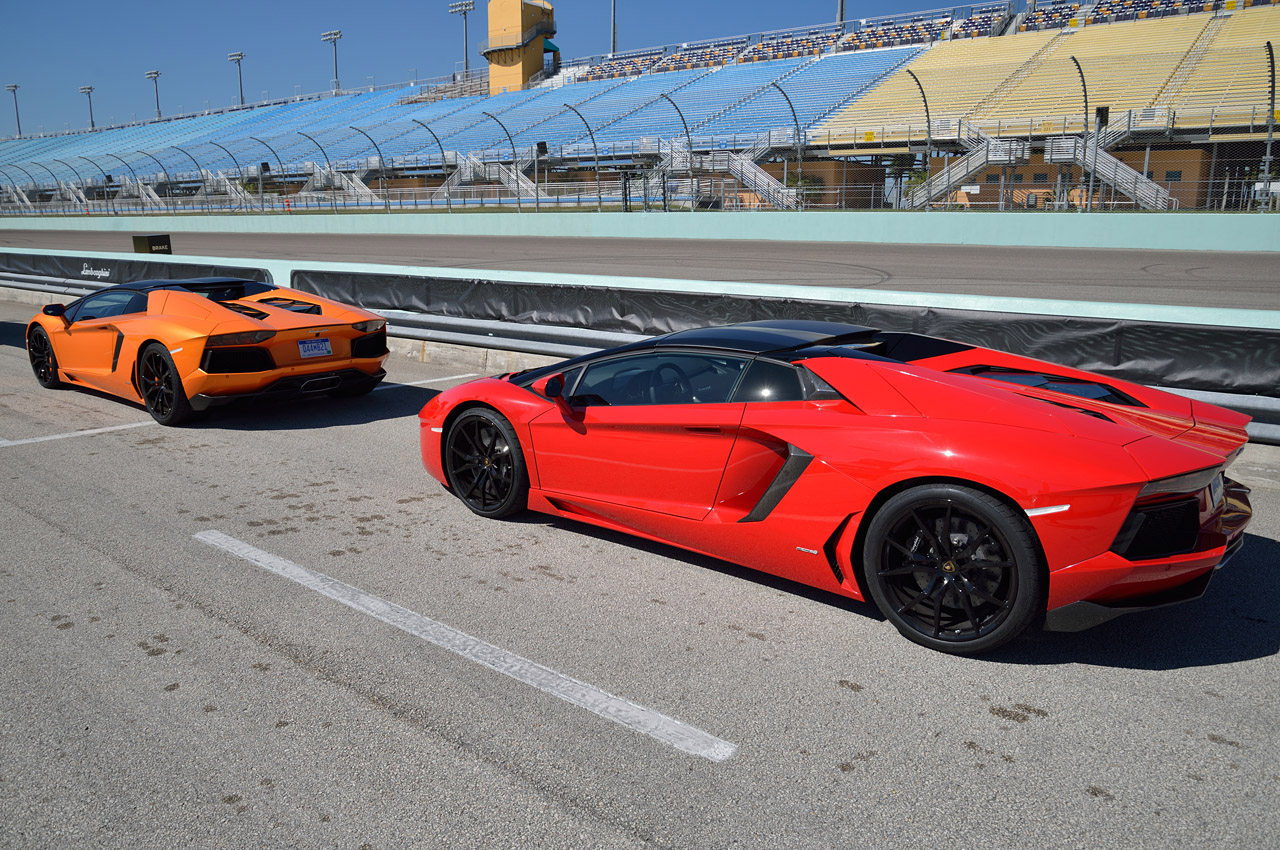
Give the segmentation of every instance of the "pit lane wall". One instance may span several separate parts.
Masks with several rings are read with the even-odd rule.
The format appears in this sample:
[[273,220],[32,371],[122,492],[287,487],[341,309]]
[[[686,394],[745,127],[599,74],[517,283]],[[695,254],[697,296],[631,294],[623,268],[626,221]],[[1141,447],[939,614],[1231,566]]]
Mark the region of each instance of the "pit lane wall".
[[1194,391],[1280,398],[1280,311],[1189,308],[935,294],[656,279],[279,260],[244,260],[48,251],[38,253],[0,248],[0,284],[68,293],[139,279],[237,274],[313,292],[384,313],[418,339],[563,355],[690,327],[773,318],[822,319],[939,336],[1034,357],[1145,384]]
[[886,211],[657,213],[608,214],[547,212],[507,213],[409,214],[206,215],[90,217],[0,217],[0,230],[86,230],[128,233],[185,233],[442,235],[507,237],[530,236],[646,239],[695,239],[1098,248],[1280,252],[1280,216],[1256,214],[1111,212],[1107,213],[1003,213]]

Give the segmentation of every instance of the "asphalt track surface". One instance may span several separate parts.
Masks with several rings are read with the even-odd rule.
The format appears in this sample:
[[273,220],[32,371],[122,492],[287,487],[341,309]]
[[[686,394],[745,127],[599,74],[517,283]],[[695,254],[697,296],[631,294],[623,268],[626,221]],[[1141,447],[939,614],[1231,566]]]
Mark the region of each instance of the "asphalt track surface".
[[[1119,619],[1084,633],[1030,636],[985,659],[953,658],[909,644],[871,608],[670,548],[535,515],[499,523],[474,517],[420,469],[415,413],[433,393],[462,379],[468,367],[393,359],[386,387],[363,399],[222,411],[188,428],[154,426],[142,409],[88,391],[39,389],[22,350],[23,324],[35,307],[0,303],[0,552],[0,845],[6,848],[527,847],[569,848],[1274,847],[1280,828],[1280,572],[1280,449],[1250,444],[1232,472],[1252,487],[1256,514],[1244,548],[1197,602]],[[250,548],[265,562],[315,571],[383,601],[486,644],[693,727],[734,747],[724,761],[689,754],[392,626],[245,558]],[[241,555],[201,541],[208,531],[239,543]]]
[[[849,287],[853,289],[927,292],[1085,301],[1280,310],[1280,253],[1074,249],[836,243],[514,237],[214,234],[184,233],[173,236],[174,253],[215,257],[296,259],[323,262],[362,262],[464,268]],[[17,248],[125,252],[132,250],[128,233],[0,230],[0,246]]]

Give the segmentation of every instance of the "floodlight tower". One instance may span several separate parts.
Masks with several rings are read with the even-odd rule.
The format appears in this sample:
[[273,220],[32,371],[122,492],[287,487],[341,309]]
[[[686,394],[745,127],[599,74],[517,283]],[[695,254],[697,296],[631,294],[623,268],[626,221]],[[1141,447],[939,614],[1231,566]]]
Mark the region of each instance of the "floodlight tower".
[[21,130],[20,119],[17,96],[16,92],[19,87],[17,84],[6,84],[5,89],[9,92],[13,94],[15,109],[15,118],[17,125],[17,133],[19,137],[22,135]]
[[228,60],[235,63],[237,67],[237,72],[239,91],[239,103],[242,107],[244,103],[243,84],[241,70],[241,62],[245,55],[243,52],[234,52],[228,54]]
[[95,129],[95,125],[92,107],[92,93],[94,90],[94,86],[89,85],[79,87],[79,92],[86,95],[88,98],[90,125],[90,130]]
[[454,14],[461,14],[464,26],[464,74],[469,77],[469,40],[467,26],[467,16],[469,12],[474,11],[474,0],[459,0],[459,2],[450,2],[448,9],[449,13]]
[[340,30],[333,30],[322,33],[322,42],[331,43],[333,47],[334,62],[333,79],[333,91],[339,91],[340,85],[338,73],[337,42],[341,39],[343,34]]
[[156,115],[157,119],[162,118],[158,92],[158,79],[161,74],[158,70],[152,70],[145,73],[145,77],[153,82],[155,90],[155,95]]

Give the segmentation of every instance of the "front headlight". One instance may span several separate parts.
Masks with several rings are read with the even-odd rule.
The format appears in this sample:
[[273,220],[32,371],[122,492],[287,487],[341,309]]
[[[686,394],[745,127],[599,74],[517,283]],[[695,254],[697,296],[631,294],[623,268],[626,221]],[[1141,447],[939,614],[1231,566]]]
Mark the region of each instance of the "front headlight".
[[353,324],[352,327],[357,331],[363,333],[368,333],[378,331],[385,327],[385,320],[381,319],[373,319]]
[[244,345],[259,343],[274,337],[277,332],[268,330],[253,331],[209,336],[206,341],[206,347]]

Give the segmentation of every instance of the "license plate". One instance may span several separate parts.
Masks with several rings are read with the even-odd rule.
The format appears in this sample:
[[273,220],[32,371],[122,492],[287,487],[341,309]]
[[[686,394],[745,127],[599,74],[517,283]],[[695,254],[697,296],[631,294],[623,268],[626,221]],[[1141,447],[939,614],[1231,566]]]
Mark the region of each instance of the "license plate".
[[332,355],[332,351],[330,340],[326,338],[300,340],[298,344],[300,356],[306,358],[328,356]]

